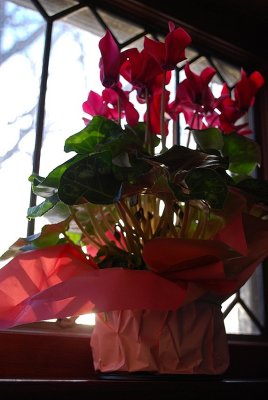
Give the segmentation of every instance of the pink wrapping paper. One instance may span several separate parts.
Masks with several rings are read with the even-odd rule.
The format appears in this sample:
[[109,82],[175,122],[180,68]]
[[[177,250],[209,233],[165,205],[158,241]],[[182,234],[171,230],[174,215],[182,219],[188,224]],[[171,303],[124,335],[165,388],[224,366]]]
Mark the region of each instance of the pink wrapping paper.
[[97,315],[96,324],[91,339],[91,344],[95,370],[103,372],[122,371],[132,372],[145,371],[157,373],[188,374],[219,374],[225,371],[229,364],[228,348],[222,315],[219,306],[203,301],[195,301],[176,311],[128,310],[103,313]]
[[[233,293],[245,283],[258,265],[268,254],[268,221],[245,215],[236,221],[239,227],[243,224],[244,231],[238,231],[237,240],[244,253],[244,240],[247,245],[247,255],[240,254],[237,249],[230,248],[230,244],[226,243],[228,226],[223,229],[222,240],[202,240],[157,238],[146,243],[143,254],[146,263],[151,270],[130,270],[119,268],[96,269],[96,265],[74,246],[67,244],[20,254],[0,270],[0,328],[8,328],[13,326],[48,319],[79,315],[93,311],[97,312],[128,309],[175,310],[193,301],[206,293],[226,297]],[[229,229],[234,230],[233,222]]]

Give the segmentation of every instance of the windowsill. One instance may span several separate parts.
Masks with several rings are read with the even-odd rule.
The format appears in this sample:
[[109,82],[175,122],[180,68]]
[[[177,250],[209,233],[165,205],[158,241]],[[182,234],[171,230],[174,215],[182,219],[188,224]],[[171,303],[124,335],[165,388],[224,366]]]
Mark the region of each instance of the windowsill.
[[[87,326],[81,326],[73,328],[62,328],[51,322],[51,329],[47,329],[47,323],[38,323],[33,326],[23,326],[9,330],[0,332],[0,379],[8,380],[12,379],[27,380],[66,380],[71,381],[76,380],[96,380],[97,375],[94,371],[90,346],[90,334],[93,327]],[[266,371],[268,355],[268,342],[257,337],[249,336],[243,336],[229,335],[230,362],[230,366],[227,371],[221,378],[225,380],[254,380],[259,379],[264,380],[268,380],[268,374]]]

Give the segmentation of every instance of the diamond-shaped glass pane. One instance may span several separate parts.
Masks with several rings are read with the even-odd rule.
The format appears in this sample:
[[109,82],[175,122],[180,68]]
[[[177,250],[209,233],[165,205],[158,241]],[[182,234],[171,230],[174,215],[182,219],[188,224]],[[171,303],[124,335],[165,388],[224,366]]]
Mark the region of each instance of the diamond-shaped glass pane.
[[260,332],[258,328],[251,319],[244,309],[240,304],[236,304],[231,311],[227,316],[224,321],[225,323],[226,332],[232,334],[260,334]]
[[69,24],[69,28],[73,30],[76,28],[89,32],[100,37],[104,35],[105,31],[89,8],[83,8],[79,10],[72,13],[65,17],[64,17],[62,21]]
[[77,4],[77,2],[72,0],[62,0],[58,1],[52,0],[40,0],[40,3],[48,14],[48,15],[52,16]]
[[139,26],[123,19],[119,18],[119,17],[100,10],[97,11],[105,23],[107,25],[118,41],[119,43],[123,43],[128,40],[143,32],[143,29]]
[[228,86],[232,87],[240,78],[241,72],[240,68],[238,68],[221,60],[217,59],[219,58],[212,57],[212,60],[214,65],[228,85]]

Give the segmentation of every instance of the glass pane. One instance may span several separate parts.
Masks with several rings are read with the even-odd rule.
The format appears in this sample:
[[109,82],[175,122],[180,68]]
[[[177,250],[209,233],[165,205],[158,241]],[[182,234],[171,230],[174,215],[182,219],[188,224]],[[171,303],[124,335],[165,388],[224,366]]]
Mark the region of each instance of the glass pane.
[[236,304],[234,307],[224,320],[227,333],[234,334],[260,334],[259,330],[254,323],[250,318],[244,309],[240,304]]
[[[133,41],[132,43],[127,46],[123,48],[124,50],[128,48],[137,48],[140,52],[143,49],[144,45],[144,37],[142,37],[137,40]],[[145,36],[149,37],[151,36],[147,35]]]
[[76,324],[89,325],[95,325],[95,314],[93,313],[88,314],[82,315],[77,318],[75,322]]
[[93,89],[100,94],[103,89],[99,79],[99,68],[98,66],[100,55],[98,44],[100,37],[90,33],[73,27],[65,22],[56,21],[53,31],[53,42],[51,52],[49,70],[48,87],[46,101],[46,113],[45,128],[40,174],[45,175],[58,164],[70,158],[70,154],[63,154],[64,140],[69,136],[84,128],[82,104],[87,98],[89,90]]
[[95,16],[90,9],[86,7],[79,10],[70,14],[62,20],[64,20],[67,24],[68,22],[70,29],[72,26],[72,28],[76,27],[81,29],[82,30],[87,31],[100,37],[104,35],[104,28],[100,25]]
[[99,10],[98,11],[99,15],[101,16],[104,21],[111,31],[115,36],[119,42],[120,43],[122,43],[134,37],[138,34],[142,32],[143,30],[141,27],[120,18],[118,16],[112,15],[103,11]]
[[228,299],[223,302],[221,308],[222,308],[222,312],[225,312],[226,310],[232,302],[234,302],[236,298],[236,294],[233,295],[228,298]]
[[194,49],[190,47],[186,49],[185,54],[187,58],[189,61],[194,58],[198,56],[196,55],[200,54]]
[[198,56],[198,52],[196,51],[192,48],[186,48],[185,51],[185,55],[186,59],[180,62],[177,66],[179,69],[184,67],[184,66],[186,62],[191,63],[191,61],[192,59]]
[[242,288],[241,287],[240,294],[241,298],[249,308],[254,314],[261,324],[265,323],[264,322],[264,306],[262,301],[263,297],[262,267],[260,266]]
[[39,92],[44,40],[44,25],[43,18],[36,12],[16,5],[8,1],[3,1],[0,6],[1,10],[0,29],[2,33],[0,52],[0,110],[0,125],[1,129],[0,144],[0,180],[1,184],[0,213],[1,224],[5,229],[1,236],[0,247],[1,254],[20,236],[26,237],[27,222],[26,215],[30,194],[30,186],[28,178],[32,171],[32,156],[35,140],[35,123]]
[[[199,75],[203,69],[207,67],[211,67],[211,63],[209,61],[206,57],[203,56],[192,62],[190,60],[190,67],[192,71]],[[220,78],[219,78],[216,73],[212,80],[212,82],[216,83],[217,84],[222,84],[222,82]]]
[[76,1],[68,0],[54,1],[56,0],[41,0],[40,2],[41,4],[48,14],[49,15],[54,15],[68,8],[77,4],[77,2]]
[[226,82],[227,82],[228,86],[232,87],[240,78],[241,71],[240,68],[238,68],[214,57],[212,57],[212,60],[215,66],[218,70]]

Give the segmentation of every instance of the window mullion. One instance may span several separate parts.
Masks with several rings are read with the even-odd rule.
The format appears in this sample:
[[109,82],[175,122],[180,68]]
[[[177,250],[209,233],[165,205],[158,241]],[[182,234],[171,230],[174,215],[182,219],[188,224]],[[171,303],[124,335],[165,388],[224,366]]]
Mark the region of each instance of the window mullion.
[[[36,133],[34,149],[33,156],[33,166],[32,171],[35,175],[39,173],[40,163],[41,150],[43,138],[44,131],[45,105],[47,85],[49,62],[50,52],[51,48],[52,32],[53,23],[52,19],[47,18],[46,25],[45,43],[44,47],[43,60],[42,72],[41,76],[40,91],[38,105],[37,117],[36,126]],[[34,233],[34,219],[31,219],[28,223],[27,235],[30,235]],[[30,206],[36,205],[36,196],[31,190],[30,199]]]

